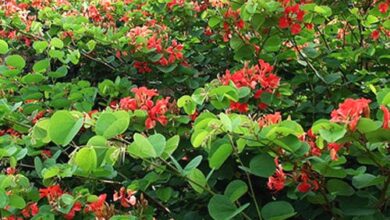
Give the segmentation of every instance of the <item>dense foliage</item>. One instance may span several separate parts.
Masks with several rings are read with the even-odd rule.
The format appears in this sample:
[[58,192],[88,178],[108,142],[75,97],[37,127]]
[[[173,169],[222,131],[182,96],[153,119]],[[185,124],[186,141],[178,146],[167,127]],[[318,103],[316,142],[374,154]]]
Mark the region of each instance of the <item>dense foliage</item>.
[[388,0],[166,0],[2,0],[0,10],[0,218],[5,220],[22,219],[213,219],[386,219],[390,216],[390,77],[389,73],[390,55],[390,13]]

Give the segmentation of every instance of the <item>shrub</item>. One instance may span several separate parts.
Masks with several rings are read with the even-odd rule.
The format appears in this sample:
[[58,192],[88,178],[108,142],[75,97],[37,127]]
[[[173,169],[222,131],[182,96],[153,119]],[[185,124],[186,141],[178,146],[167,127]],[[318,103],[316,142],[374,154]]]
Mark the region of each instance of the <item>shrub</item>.
[[389,152],[390,130],[389,45],[390,29],[388,1],[376,1],[204,0],[128,0],[72,1],[6,0],[0,6],[1,99],[0,104],[0,216],[4,219],[250,219],[385,219],[389,218],[390,174]]

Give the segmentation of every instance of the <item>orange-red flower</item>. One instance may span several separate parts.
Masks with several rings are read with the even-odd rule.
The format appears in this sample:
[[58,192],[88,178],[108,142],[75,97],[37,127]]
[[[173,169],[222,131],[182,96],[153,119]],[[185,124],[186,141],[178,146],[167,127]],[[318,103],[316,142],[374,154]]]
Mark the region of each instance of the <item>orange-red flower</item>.
[[344,101],[344,102],[340,104],[338,109],[332,111],[331,116],[331,121],[336,122],[348,124],[350,130],[353,131],[355,130],[358,122],[362,115],[362,113],[365,117],[369,117],[370,111],[369,106],[370,100],[363,98],[357,99],[353,99],[349,98]]
[[278,163],[278,158],[275,158],[275,163],[276,167],[277,167],[274,175],[268,178],[268,181],[267,186],[270,190],[279,191],[283,189],[285,185],[286,177],[285,173],[284,173],[282,165]]
[[382,107],[380,107],[383,112],[383,123],[382,127],[385,129],[389,129],[390,116],[390,112],[388,108],[386,106],[382,105],[380,106]]
[[116,190],[113,196],[113,200],[116,201],[118,201],[119,200],[122,206],[126,208],[131,207],[129,206],[134,206],[136,203],[136,197],[133,195],[136,193],[130,190],[126,190],[125,187],[121,187],[121,188],[118,193]]

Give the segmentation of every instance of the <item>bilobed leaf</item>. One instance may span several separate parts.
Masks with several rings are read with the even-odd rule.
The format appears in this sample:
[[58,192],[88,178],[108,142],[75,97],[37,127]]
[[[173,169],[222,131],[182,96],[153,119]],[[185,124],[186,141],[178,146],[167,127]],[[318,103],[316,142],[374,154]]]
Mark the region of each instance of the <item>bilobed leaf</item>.
[[225,143],[220,145],[218,144],[214,145],[212,151],[211,155],[209,157],[209,164],[210,168],[215,169],[219,169],[223,164],[226,160],[231,154],[233,150],[233,149],[230,143]]
[[97,168],[97,157],[95,149],[92,147],[83,147],[76,153],[73,162],[73,164],[77,165],[80,168],[85,172],[88,173],[92,171]]
[[3,40],[0,40],[0,54],[6,54],[9,50],[7,42]]
[[116,136],[126,131],[129,125],[130,121],[130,117],[127,111],[117,111],[115,112],[103,112],[97,120],[95,129],[97,134],[103,136],[108,139]]
[[189,181],[188,181],[191,186],[196,192],[201,193],[204,191],[203,187],[206,187],[207,182],[206,178],[203,173],[199,169],[195,168],[196,169],[192,169],[192,171],[186,176],[191,180]]
[[169,158],[169,157],[177,148],[179,144],[180,138],[180,136],[178,135],[176,135],[167,140],[165,148],[163,153],[162,154],[162,158],[165,159]]
[[261,210],[262,215],[265,220],[280,220],[287,219],[295,215],[296,214],[294,210],[294,209],[290,203],[283,201],[272,201],[263,206]]
[[60,110],[53,114],[53,115],[50,120],[50,123],[48,127],[48,133],[50,138],[55,144],[65,146],[69,144],[77,134],[81,128],[83,124],[83,119],[82,117],[78,117],[74,115],[70,112],[65,110]]
[[5,61],[6,65],[13,67],[17,69],[22,69],[26,66],[26,62],[24,58],[22,56],[18,55],[10,55],[5,58]]
[[267,178],[273,175],[276,169],[276,166],[273,158],[267,154],[261,154],[256,156],[251,160],[249,166],[251,174],[252,173],[255,175]]
[[202,161],[203,157],[200,155],[194,158],[185,166],[184,170],[185,172],[189,172],[198,167],[199,165]]
[[239,214],[245,209],[249,206],[249,203],[245,204],[242,206],[238,208],[231,202],[227,196],[221,195],[214,195],[210,200],[208,206],[209,213],[212,218],[216,220],[227,220],[232,219]]
[[224,195],[228,197],[231,202],[234,202],[244,195],[248,190],[248,186],[247,185],[244,181],[240,180],[235,180],[231,182],[230,182],[226,189],[225,190]]
[[128,148],[128,152],[133,156],[141,158],[154,158],[158,156],[156,150],[152,144],[147,138],[140,134],[136,133],[133,137],[134,141]]

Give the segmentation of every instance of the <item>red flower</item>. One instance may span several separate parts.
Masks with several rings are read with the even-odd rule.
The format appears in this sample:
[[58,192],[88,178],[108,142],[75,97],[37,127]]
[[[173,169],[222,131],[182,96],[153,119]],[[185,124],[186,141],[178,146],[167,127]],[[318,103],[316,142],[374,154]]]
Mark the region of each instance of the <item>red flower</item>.
[[262,117],[258,120],[258,123],[260,127],[265,127],[270,125],[279,123],[281,120],[281,116],[280,112],[277,112],[273,114],[268,114]]
[[135,192],[128,190],[126,191],[125,187],[121,187],[120,191],[118,193],[116,190],[113,196],[113,200],[116,201],[120,200],[121,205],[126,208],[130,208],[128,207],[133,206],[136,204],[136,197],[134,196]]
[[380,106],[382,107],[380,107],[383,112],[383,123],[382,127],[385,129],[389,129],[390,116],[390,112],[388,108],[386,106],[382,105]]
[[302,193],[305,193],[311,190],[315,191],[319,189],[319,185],[317,180],[310,180],[309,175],[304,171],[302,171],[299,178],[300,180],[301,181],[297,187],[297,190]]
[[52,154],[50,150],[41,150],[41,156],[46,159],[52,157]]
[[379,39],[380,35],[380,32],[378,30],[374,30],[371,34],[371,38],[375,41]]
[[133,65],[133,66],[137,69],[138,73],[148,73],[152,72],[152,69],[149,67],[147,62],[143,62],[135,61]]
[[304,193],[309,191],[311,187],[311,186],[310,184],[306,182],[304,182],[300,183],[297,187],[298,191]]
[[120,109],[127,110],[131,110],[133,111],[137,109],[137,103],[135,99],[128,97],[126,97],[121,99],[119,104],[120,108]]
[[16,169],[13,167],[8,167],[6,170],[7,175],[14,175],[16,173]]
[[285,184],[286,178],[286,176],[284,172],[283,171],[283,167],[278,162],[278,158],[275,158],[276,170],[274,175],[268,178],[268,180],[267,187],[271,190],[279,191],[283,189]]
[[341,144],[334,143],[330,143],[328,144],[328,148],[330,151],[330,155],[332,160],[336,160],[338,159],[337,152],[344,146]]
[[237,23],[236,21],[236,25],[238,29],[243,29],[245,25],[245,23],[241,18]]
[[39,208],[36,202],[34,203],[32,203],[27,206],[21,211],[22,215],[26,218],[29,218],[36,215],[37,213],[38,215],[39,209]]
[[384,14],[387,13],[388,7],[389,9],[388,3],[384,2],[380,4],[379,4],[378,8],[380,12]]
[[248,109],[248,105],[247,103],[231,102],[230,105],[231,110],[241,112],[239,113],[244,113],[248,112],[249,108]]
[[260,84],[263,90],[270,91],[277,88],[279,85],[280,78],[276,76],[276,75],[272,73],[273,67],[268,63],[262,60],[259,60],[257,65],[250,67],[245,63],[244,67],[232,74],[227,69],[226,72],[220,79],[221,83],[228,86],[231,80],[234,83],[236,87],[240,88],[245,86],[250,88],[255,89],[256,85]]
[[104,212],[104,204],[107,197],[107,195],[105,194],[103,194],[99,196],[97,201],[91,203],[85,206],[85,212],[94,212],[95,216],[99,218],[104,216],[103,210]]
[[42,198],[46,197],[50,200],[55,199],[59,197],[63,194],[63,192],[60,186],[61,185],[55,185],[42,189],[39,190],[40,194],[40,198]]
[[281,17],[279,20],[279,27],[283,29],[286,28],[288,28],[290,24],[289,19],[286,17]]
[[296,35],[300,33],[301,31],[301,25],[297,23],[296,23],[292,25],[291,26],[290,28],[291,34]]
[[370,114],[369,103],[372,101],[364,98],[357,99],[353,99],[347,98],[344,102],[340,104],[338,109],[337,110],[333,110],[331,114],[331,121],[336,122],[345,123],[349,125],[349,130],[354,131],[361,116],[363,113],[367,118]]
[[64,218],[68,220],[73,220],[75,216],[76,212],[80,211],[82,207],[82,204],[80,202],[76,202],[73,206],[71,210],[70,210],[68,214],[64,215]]

